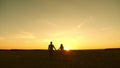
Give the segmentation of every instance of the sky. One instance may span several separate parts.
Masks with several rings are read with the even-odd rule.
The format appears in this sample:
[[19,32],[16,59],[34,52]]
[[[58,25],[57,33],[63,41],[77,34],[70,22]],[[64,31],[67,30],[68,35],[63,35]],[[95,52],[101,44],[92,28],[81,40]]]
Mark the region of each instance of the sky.
[[0,49],[47,49],[50,42],[51,41],[53,42],[54,46],[58,49],[61,43],[63,44],[65,49],[94,49],[113,48],[120,48],[120,0],[0,0]]

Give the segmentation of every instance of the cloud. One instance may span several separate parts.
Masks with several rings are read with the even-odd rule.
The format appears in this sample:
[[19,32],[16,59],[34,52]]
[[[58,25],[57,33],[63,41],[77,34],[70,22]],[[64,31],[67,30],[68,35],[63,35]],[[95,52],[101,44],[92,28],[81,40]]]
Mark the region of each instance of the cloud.
[[77,26],[77,28],[80,28],[87,25],[87,24],[92,23],[95,21],[95,17],[91,16],[88,16],[88,17],[80,21],[80,22]]
[[15,38],[26,39],[35,39],[37,37],[35,35],[29,32],[22,32],[20,33],[15,35]]
[[101,31],[113,31],[113,29],[109,27],[104,27],[99,30]]
[[4,37],[0,37],[0,40],[5,40],[5,38]]
[[81,28],[85,23],[86,22],[83,22],[79,24],[78,23],[77,28]]
[[33,44],[38,43],[39,43],[43,42],[42,38],[39,37],[41,36],[36,36],[34,33],[30,32],[21,32],[17,34],[16,34],[10,38],[10,41],[13,41],[27,43],[35,43]]

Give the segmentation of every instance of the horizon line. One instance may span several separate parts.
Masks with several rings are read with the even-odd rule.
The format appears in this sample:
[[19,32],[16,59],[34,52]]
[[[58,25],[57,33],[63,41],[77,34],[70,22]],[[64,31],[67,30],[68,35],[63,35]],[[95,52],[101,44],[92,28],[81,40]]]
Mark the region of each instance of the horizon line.
[[[115,50],[120,49],[120,48],[106,48],[102,49],[69,49],[72,50]],[[47,49],[0,49],[1,50],[49,50]],[[66,49],[65,48],[65,50],[66,50]]]

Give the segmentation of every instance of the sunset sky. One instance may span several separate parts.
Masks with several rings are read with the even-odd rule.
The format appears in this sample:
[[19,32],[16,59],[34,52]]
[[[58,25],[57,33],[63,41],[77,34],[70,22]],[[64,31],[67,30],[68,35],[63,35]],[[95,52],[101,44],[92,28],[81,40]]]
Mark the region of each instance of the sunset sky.
[[0,0],[0,49],[47,49],[50,42],[51,41],[53,41],[53,43],[57,49],[58,49],[61,43],[64,45],[65,49],[87,49],[116,48],[120,48],[120,0]]

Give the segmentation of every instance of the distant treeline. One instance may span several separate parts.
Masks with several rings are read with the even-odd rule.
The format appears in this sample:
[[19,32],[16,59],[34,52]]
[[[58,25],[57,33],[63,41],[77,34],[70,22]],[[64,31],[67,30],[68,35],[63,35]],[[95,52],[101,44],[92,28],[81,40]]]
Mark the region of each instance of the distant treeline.
[[107,50],[120,50],[120,48],[106,48],[108,49],[104,49]]
[[[43,51],[47,49],[45,49],[0,49],[0,51]],[[88,49],[91,50],[120,50],[120,48],[107,48],[105,49]]]
[[0,49],[0,51],[42,51],[46,49],[44,49]]

